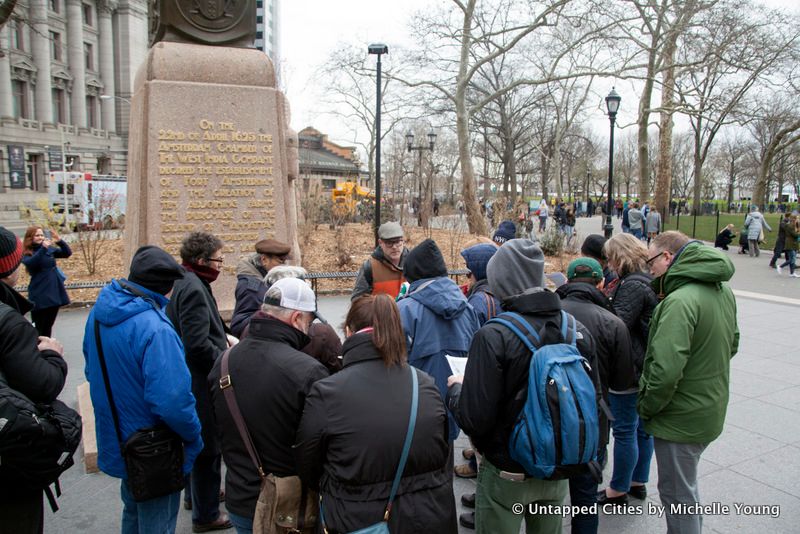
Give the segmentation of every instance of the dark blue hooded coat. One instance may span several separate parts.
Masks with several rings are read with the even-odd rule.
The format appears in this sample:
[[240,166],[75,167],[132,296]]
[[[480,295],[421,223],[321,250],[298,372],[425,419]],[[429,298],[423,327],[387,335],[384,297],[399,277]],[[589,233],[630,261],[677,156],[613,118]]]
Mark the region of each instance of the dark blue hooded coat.
[[[409,364],[431,375],[434,379],[444,400],[447,393],[447,378],[453,374],[445,355],[466,357],[474,334],[480,327],[477,314],[453,280],[445,277],[418,280],[412,283],[407,294],[398,303],[407,345]],[[451,442],[457,438],[459,430],[453,418],[449,414],[449,438]]]

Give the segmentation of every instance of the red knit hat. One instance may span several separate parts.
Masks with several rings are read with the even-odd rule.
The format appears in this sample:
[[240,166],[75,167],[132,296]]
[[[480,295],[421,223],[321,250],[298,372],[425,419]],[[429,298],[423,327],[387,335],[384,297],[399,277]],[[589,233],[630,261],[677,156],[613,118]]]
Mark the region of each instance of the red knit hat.
[[23,247],[22,242],[15,234],[3,227],[0,227],[0,279],[10,276],[17,268],[21,261],[23,253]]

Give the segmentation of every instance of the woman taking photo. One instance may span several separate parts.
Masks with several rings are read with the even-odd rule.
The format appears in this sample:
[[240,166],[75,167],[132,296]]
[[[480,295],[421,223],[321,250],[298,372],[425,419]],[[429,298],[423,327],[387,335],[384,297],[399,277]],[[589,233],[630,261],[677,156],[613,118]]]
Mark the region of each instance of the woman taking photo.
[[26,230],[23,241],[24,253],[22,260],[30,277],[28,289],[28,297],[34,304],[34,308],[31,313],[32,320],[40,336],[51,337],[52,329],[60,307],[70,303],[70,301],[64,286],[65,277],[57,267],[56,258],[67,258],[72,255],[72,251],[65,241],[61,239],[55,231],[50,230],[46,232],[41,226],[31,226]]
[[[637,383],[641,372],[647,345],[650,318],[659,300],[650,285],[652,278],[648,272],[648,250],[644,243],[631,234],[617,234],[605,243],[603,250],[608,260],[608,266],[618,274],[619,282],[611,296],[614,311],[628,327],[631,339],[631,350],[637,372]],[[607,488],[598,494],[598,504],[625,504],[629,495],[642,500],[647,496],[646,488],[653,451],[653,439],[644,432],[636,410],[638,389],[624,391],[609,391],[610,408],[615,419],[612,423],[612,430],[615,440],[613,454],[614,459],[612,477]]]
[[409,426],[409,415],[412,403],[412,371],[418,377],[418,406],[410,449],[399,486],[388,517],[389,530],[393,533],[456,533],[457,529],[451,473],[446,467],[448,460],[448,420],[439,390],[430,376],[409,366],[406,361],[406,347],[398,309],[391,296],[383,295],[361,297],[353,302],[345,322],[346,341],[343,346],[343,370],[315,383],[307,397],[295,447],[299,475],[305,483],[320,490],[324,523],[329,533],[351,532],[380,522],[384,517]]

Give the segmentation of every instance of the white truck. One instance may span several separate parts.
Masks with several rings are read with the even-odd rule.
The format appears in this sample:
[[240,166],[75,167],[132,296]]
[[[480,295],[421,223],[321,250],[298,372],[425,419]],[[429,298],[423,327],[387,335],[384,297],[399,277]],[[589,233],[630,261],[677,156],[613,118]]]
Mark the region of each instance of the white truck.
[[[77,172],[49,172],[49,202],[51,209],[58,213],[63,213],[65,201],[67,205],[66,223],[73,228],[79,226],[109,229],[124,225],[127,193],[127,177],[117,175],[105,175]],[[66,195],[63,189],[66,181]]]

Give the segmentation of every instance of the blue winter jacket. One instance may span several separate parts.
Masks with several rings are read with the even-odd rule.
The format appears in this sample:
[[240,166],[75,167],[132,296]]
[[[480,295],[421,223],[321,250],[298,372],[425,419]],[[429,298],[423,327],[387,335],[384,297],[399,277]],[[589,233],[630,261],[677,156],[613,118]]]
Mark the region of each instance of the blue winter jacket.
[[[103,350],[114,400],[119,416],[123,443],[134,432],[163,421],[184,440],[184,472],[189,473],[195,459],[203,447],[199,422],[191,389],[191,377],[185,362],[183,346],[172,324],[163,311],[169,301],[163,296],[126,280],[115,280],[101,291],[87,321],[84,337],[85,374],[90,384],[90,390],[95,416],[99,468],[108,475],[119,478],[127,478],[110,409],[98,356],[94,330],[94,320],[99,322]],[[147,298],[135,295],[121,286],[120,281],[145,294]]]
[[491,294],[488,286],[488,282],[485,278],[476,282],[470,289],[467,295],[468,302],[474,309],[477,315],[480,327],[490,319],[502,313],[501,302]]
[[22,260],[31,279],[29,284],[28,297],[34,304],[36,310],[66,305],[70,302],[64,286],[64,281],[57,269],[56,258],[68,258],[73,254],[66,241],[60,240],[54,246],[48,247],[38,246],[30,256],[23,256]]
[[[473,334],[480,328],[477,314],[457,285],[447,277],[417,280],[409,286],[409,291],[398,303],[407,345],[409,364],[431,375],[434,379],[444,400],[447,393],[447,378],[453,373],[444,354],[467,357]],[[453,418],[449,413],[449,438],[452,442],[458,437],[459,429]]]

